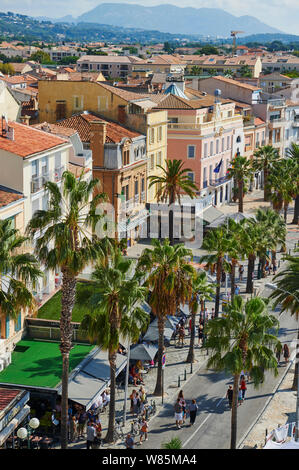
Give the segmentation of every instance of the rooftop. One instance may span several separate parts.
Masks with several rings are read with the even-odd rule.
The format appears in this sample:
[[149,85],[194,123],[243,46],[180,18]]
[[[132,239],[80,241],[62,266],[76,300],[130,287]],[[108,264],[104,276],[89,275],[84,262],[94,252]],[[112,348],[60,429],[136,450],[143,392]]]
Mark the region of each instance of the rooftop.
[[[20,385],[55,388],[61,380],[62,366],[62,359],[59,347],[59,343],[53,342],[41,341],[33,339],[25,339],[18,342],[12,354],[12,363],[0,373],[0,383],[12,383]],[[93,345],[74,344],[70,352],[70,370],[73,370],[86,356],[93,348]]]
[[4,388],[0,388],[0,412],[4,410],[21,392],[22,394],[21,390],[11,389]]
[[258,91],[262,89],[260,88],[246,83],[242,83],[238,81],[226,77],[220,76],[213,76],[212,78],[215,80],[229,84],[243,88],[253,91]]
[[141,134],[130,130],[125,127],[111,121],[109,121],[87,111],[86,112],[79,114],[74,115],[68,118],[56,123],[56,126],[64,127],[68,127],[77,131],[80,137],[82,142],[90,142],[91,136],[91,121],[100,121],[106,123],[106,143],[119,143],[124,138],[132,138],[139,137]]
[[0,149],[14,154],[24,158],[65,144],[67,141],[59,137],[51,135],[40,130],[18,123],[9,121],[8,126],[14,130],[14,136],[13,140],[0,135]]
[[0,208],[19,200],[23,198],[23,194],[20,193],[12,189],[5,186],[0,185]]

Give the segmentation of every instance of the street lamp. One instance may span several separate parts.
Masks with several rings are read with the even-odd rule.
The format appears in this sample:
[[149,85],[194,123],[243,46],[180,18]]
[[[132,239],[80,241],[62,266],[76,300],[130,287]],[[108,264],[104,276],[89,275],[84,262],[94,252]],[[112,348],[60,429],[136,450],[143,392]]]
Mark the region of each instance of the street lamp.
[[[296,441],[299,442],[299,363],[297,366],[297,394],[296,413]],[[270,283],[266,283],[265,286],[266,287],[272,290],[278,290],[285,293],[289,294],[295,298],[298,303],[299,303],[299,299],[292,293],[286,290],[279,288],[276,284]],[[297,343],[297,350],[299,346]],[[297,357],[297,352],[296,354],[296,359]],[[295,366],[296,368],[296,363]]]
[[30,437],[39,426],[40,424],[39,420],[36,418],[31,418],[27,426],[28,427],[22,427],[18,429],[17,433],[17,437],[21,439],[22,440],[28,439],[28,449],[30,449]]

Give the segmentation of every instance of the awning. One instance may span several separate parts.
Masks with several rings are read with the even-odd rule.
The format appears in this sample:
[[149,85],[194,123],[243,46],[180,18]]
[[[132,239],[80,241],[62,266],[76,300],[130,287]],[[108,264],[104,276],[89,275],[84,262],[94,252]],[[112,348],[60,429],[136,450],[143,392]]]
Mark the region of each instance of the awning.
[[210,206],[204,210],[202,216],[200,216],[206,223],[210,223],[212,222],[221,216],[224,215],[223,212],[220,211],[213,206]]
[[[108,358],[108,352],[98,349],[96,353],[91,356],[90,360],[83,364],[82,368],[73,376],[69,382],[68,395],[70,400],[72,400],[85,406],[87,411],[97,399],[99,396],[110,384],[110,368]],[[117,353],[116,362],[116,376],[123,370],[127,362],[127,357]],[[61,386],[57,392],[61,394]]]
[[151,344],[146,344],[142,343],[142,344],[135,345],[131,348],[130,355],[130,359],[135,360],[139,360],[143,361],[150,360],[148,361],[153,360],[158,350],[158,349],[157,345]]
[[[179,323],[180,319],[179,317],[171,316],[167,316],[165,322],[165,328],[169,328],[173,330],[173,332],[176,328],[176,324]],[[151,325],[149,326],[158,328],[158,319],[156,318],[151,324]]]
[[[150,325],[144,337],[143,338],[144,341],[157,342],[158,342],[159,336],[159,331],[157,326],[152,326]],[[173,329],[171,328],[164,328],[164,338],[169,342],[173,334]]]
[[30,407],[26,404],[22,409],[9,423],[1,432],[0,435],[0,446],[3,445],[3,444],[6,440],[15,430],[23,421],[26,418],[30,412]]

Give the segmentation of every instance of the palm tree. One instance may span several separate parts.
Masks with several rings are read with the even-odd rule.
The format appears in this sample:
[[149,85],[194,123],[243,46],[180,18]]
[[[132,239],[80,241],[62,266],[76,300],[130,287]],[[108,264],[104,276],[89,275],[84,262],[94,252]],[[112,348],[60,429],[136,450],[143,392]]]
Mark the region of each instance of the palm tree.
[[99,346],[108,351],[108,358],[110,366],[110,393],[109,416],[108,430],[105,439],[106,442],[113,442],[114,438],[115,412],[116,370],[116,364],[117,352],[119,347],[120,335],[124,338],[128,338],[132,342],[137,342],[141,332],[147,326],[149,317],[140,306],[147,293],[147,289],[140,286],[139,281],[132,272],[134,260],[123,257],[120,251],[116,249],[114,254],[110,259],[108,265],[99,265],[93,273],[92,278],[93,293],[91,297],[86,297],[85,302],[92,306],[94,311],[85,315],[81,323],[81,329],[86,331],[91,342],[96,342]]
[[167,238],[163,243],[155,239],[152,241],[153,249],[145,249],[140,258],[137,267],[139,271],[148,273],[145,284],[151,291],[149,303],[154,314],[158,320],[159,339],[158,340],[158,359],[157,380],[154,395],[162,396],[162,360],[164,345],[164,330],[166,315],[175,315],[180,304],[183,304],[190,300],[192,293],[192,278],[195,274],[195,270],[191,265],[189,260],[193,253],[182,244],[171,246]]
[[[272,293],[270,297],[275,299],[274,306],[281,305],[281,311],[289,311],[291,315],[296,315],[296,318],[299,319],[299,256],[286,255],[284,259],[288,261],[287,267],[275,276],[274,279],[277,283],[277,289]],[[299,349],[299,329],[298,327],[297,336],[297,346],[295,371],[292,390],[297,390],[298,378]]]
[[170,243],[172,246],[174,242],[173,231],[173,206],[177,200],[180,205],[182,191],[185,193],[192,199],[196,196],[196,192],[198,189],[196,185],[186,174],[192,170],[183,167],[184,163],[180,160],[166,160],[166,168],[159,165],[156,166],[163,171],[163,176],[155,176],[153,175],[148,177],[149,181],[149,188],[155,185],[157,188],[156,196],[158,202],[164,202],[168,201],[170,209],[169,212],[169,235]]
[[[231,449],[235,449],[237,444],[237,402],[240,374],[242,370],[249,371],[254,383],[254,387],[258,387],[264,380],[264,370],[272,370],[277,376],[277,363],[273,348],[279,344],[277,337],[279,322],[273,315],[269,315],[267,311],[266,305],[263,299],[256,297],[250,300],[245,303],[241,296],[235,296],[233,301],[226,308],[226,316],[209,321],[207,328],[207,338],[206,347],[210,349],[212,355],[209,360],[207,366],[220,371],[225,371],[233,375],[234,382],[233,387],[233,399],[231,419]],[[277,329],[273,334],[269,333],[270,329]]]
[[85,267],[94,262],[103,255],[102,242],[95,237],[89,232],[90,228],[94,231],[96,225],[102,216],[96,213],[97,205],[107,199],[105,194],[100,192],[93,198],[93,192],[99,188],[99,183],[96,178],[88,182],[83,180],[83,172],[78,179],[71,173],[66,170],[62,176],[61,190],[56,183],[49,181],[45,183],[45,190],[49,197],[48,209],[36,211],[28,225],[27,230],[32,239],[38,234],[35,249],[36,254],[41,263],[48,269],[62,272],[62,306],[60,320],[60,326],[61,336],[60,349],[62,357],[61,430],[61,445],[63,449],[67,448],[68,390],[69,354],[72,347],[72,312],[75,301],[76,287],[76,277],[83,271]]
[[238,189],[238,196],[239,206],[238,211],[243,213],[243,203],[244,193],[246,186],[246,184],[252,173],[252,168],[250,160],[245,157],[240,156],[236,156],[231,162],[231,166],[228,170],[227,175],[229,179],[234,179],[237,185]]
[[283,207],[284,213],[284,220],[287,221],[287,213],[289,205],[296,193],[298,186],[298,177],[297,172],[299,168],[294,160],[289,158],[290,159],[283,159],[278,161],[272,165],[271,173],[269,174],[267,186],[269,191],[269,197],[273,204],[273,208],[279,213]]
[[0,289],[0,314],[16,320],[21,309],[27,309],[34,312],[36,309],[36,302],[33,296],[31,287],[35,287],[38,278],[43,275],[39,268],[38,261],[32,254],[24,252],[24,245],[29,239],[20,235],[19,230],[12,228],[12,223],[10,219],[0,220],[0,272],[1,276]]
[[296,188],[295,200],[294,217],[292,223],[293,224],[298,224],[299,216],[299,176],[298,178],[299,172],[299,145],[292,143],[290,148],[287,151],[287,156],[295,161],[296,167],[296,176],[295,174]]
[[269,194],[269,190],[267,186],[268,180],[268,176],[271,165],[279,159],[279,155],[278,150],[274,148],[270,145],[267,145],[260,148],[254,152],[253,166],[255,170],[263,171],[264,185],[264,201],[268,201]]
[[204,301],[208,300],[212,300],[212,295],[214,294],[215,290],[214,286],[210,283],[208,281],[207,275],[205,271],[200,271],[202,272],[197,273],[192,280],[192,296],[189,302],[189,309],[191,313],[191,330],[189,350],[188,355],[186,361],[191,363],[195,362],[194,353],[195,327],[195,319],[200,303],[203,308]]
[[219,311],[221,281],[222,271],[230,272],[230,264],[226,261],[225,256],[228,251],[229,247],[229,240],[226,227],[222,226],[214,230],[209,231],[205,237],[202,244],[202,249],[207,250],[210,254],[201,257],[201,262],[206,262],[208,266],[216,265],[216,277],[217,283],[216,287],[215,310],[215,315],[217,318]]
[[246,219],[244,219],[237,223],[234,219],[228,219],[227,225],[228,247],[227,252],[231,260],[230,265],[231,287],[231,299],[233,299],[235,292],[235,273],[236,267],[238,263],[239,258],[243,258],[245,253],[243,245],[243,235],[245,227]]

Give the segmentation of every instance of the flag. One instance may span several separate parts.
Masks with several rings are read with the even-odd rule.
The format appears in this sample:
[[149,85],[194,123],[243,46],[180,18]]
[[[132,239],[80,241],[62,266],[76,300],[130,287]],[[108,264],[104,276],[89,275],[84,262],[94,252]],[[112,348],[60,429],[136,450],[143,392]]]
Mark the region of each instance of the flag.
[[220,172],[220,168],[222,164],[223,159],[221,159],[221,160],[218,165],[217,165],[213,171],[216,173],[219,173]]

